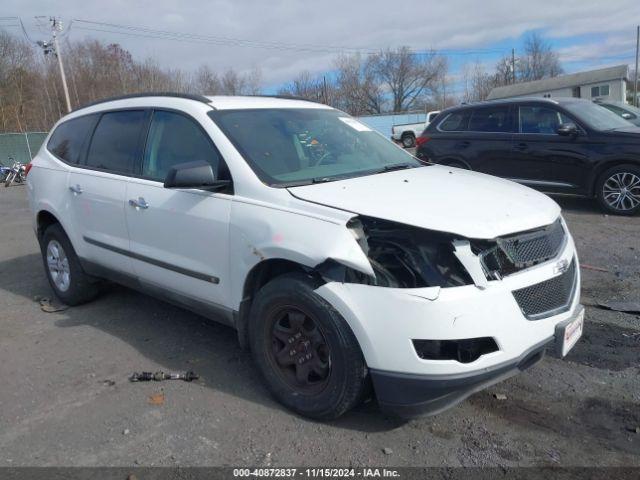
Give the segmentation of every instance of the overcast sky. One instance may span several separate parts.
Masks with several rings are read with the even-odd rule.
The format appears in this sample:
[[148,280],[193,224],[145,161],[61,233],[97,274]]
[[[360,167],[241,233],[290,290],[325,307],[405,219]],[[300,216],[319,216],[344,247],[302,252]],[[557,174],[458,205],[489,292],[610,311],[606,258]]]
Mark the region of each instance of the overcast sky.
[[68,25],[73,18],[183,33],[242,39],[260,44],[315,45],[305,50],[291,50],[283,48],[265,48],[191,43],[85,30],[86,27],[107,30],[115,28],[74,22],[69,33],[70,40],[93,37],[106,41],[119,43],[137,58],[153,57],[163,66],[193,69],[204,62],[219,71],[232,67],[242,72],[259,67],[265,83],[273,88],[305,69],[317,74],[330,70],[337,51],[323,52],[314,46],[327,46],[370,50],[407,45],[416,50],[451,50],[451,74],[455,76],[465,62],[481,61],[490,65],[513,48],[520,49],[525,33],[535,30],[540,31],[558,50],[566,70],[573,71],[594,66],[634,62],[635,27],[640,21],[640,0],[503,1],[499,0],[441,1],[369,1],[217,0],[165,0],[143,1],[106,0],[99,2],[84,0],[15,0],[2,6],[3,16],[19,15],[33,39],[47,39],[46,31],[37,27],[36,15],[57,15]]

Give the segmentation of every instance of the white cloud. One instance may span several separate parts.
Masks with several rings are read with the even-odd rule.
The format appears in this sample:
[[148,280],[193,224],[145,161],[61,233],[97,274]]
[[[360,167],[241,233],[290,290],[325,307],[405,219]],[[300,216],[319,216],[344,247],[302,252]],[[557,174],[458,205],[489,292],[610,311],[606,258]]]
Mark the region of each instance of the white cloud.
[[[321,2],[306,2],[290,0],[210,0],[176,2],[172,0],[137,1],[116,0],[95,2],[83,0],[68,0],[57,6],[55,13],[67,21],[78,18],[157,29],[266,42],[361,47],[369,50],[404,45],[417,49],[470,49],[485,48],[499,41],[512,41],[528,30],[541,29],[551,38],[562,39],[595,33],[613,38],[628,38],[633,42],[639,10],[638,0],[615,0],[605,4],[600,0],[537,1],[519,2],[502,0],[431,2],[417,1],[393,2],[378,0],[363,1],[325,0]],[[80,25],[75,23],[70,35],[72,39],[94,36],[106,40],[120,43],[138,57],[154,56],[161,64],[174,67],[193,68],[204,63],[221,70],[232,67],[245,72],[259,65],[266,83],[284,82],[303,69],[319,73],[331,67],[334,55],[304,51],[248,48],[179,42],[80,30]],[[35,37],[42,37],[43,33],[34,28],[33,15],[50,15],[52,6],[48,0],[23,0],[10,12],[5,6],[3,15],[21,16]],[[561,53],[567,61],[580,58],[580,47],[565,47]],[[611,39],[610,50],[627,47]],[[608,51],[602,48],[592,48],[595,55]]]

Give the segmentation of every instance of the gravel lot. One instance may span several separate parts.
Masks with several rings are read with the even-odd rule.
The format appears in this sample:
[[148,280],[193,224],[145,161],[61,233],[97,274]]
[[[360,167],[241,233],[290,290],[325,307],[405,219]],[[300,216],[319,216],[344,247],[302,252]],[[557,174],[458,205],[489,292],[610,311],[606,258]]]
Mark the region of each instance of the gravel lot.
[[[607,268],[607,272],[583,269],[583,301],[588,304],[585,336],[564,361],[548,357],[531,371],[475,395],[457,407],[441,415],[404,423],[381,414],[374,403],[366,404],[337,421],[323,424],[297,417],[280,407],[267,393],[253,367],[249,354],[238,349],[234,331],[162,302],[114,285],[93,303],[56,313],[44,313],[35,299],[52,295],[45,278],[38,247],[31,228],[24,186],[0,189],[0,466],[37,465],[119,465],[215,465],[430,466],[597,465],[640,466],[640,316],[596,309],[596,301],[612,299],[640,300],[640,218],[604,217],[590,200],[560,199],[584,264]],[[193,369],[201,375],[201,381],[133,384],[126,379],[134,371],[178,371]],[[505,400],[496,400],[496,393],[507,395]]]

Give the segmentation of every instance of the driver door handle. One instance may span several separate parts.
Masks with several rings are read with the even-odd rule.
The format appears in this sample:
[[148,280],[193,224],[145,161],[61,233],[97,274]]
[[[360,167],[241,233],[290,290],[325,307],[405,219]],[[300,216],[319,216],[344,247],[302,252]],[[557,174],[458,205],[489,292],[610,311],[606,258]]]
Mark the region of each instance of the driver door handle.
[[81,194],[83,191],[82,187],[78,184],[71,186],[69,186],[69,190],[75,194]]
[[149,205],[145,200],[143,197],[138,197],[138,199],[130,199],[129,201],[129,205],[136,208],[142,209],[146,209],[150,206]]

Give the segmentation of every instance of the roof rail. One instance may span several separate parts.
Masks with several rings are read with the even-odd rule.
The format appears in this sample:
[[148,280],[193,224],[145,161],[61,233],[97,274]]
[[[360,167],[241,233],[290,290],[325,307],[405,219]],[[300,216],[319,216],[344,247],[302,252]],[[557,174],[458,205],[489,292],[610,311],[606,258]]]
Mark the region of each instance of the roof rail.
[[316,100],[299,96],[284,94],[271,94],[273,95],[265,94],[255,94],[251,95],[246,96],[254,97],[273,98],[293,100],[306,101],[314,103],[321,103],[320,100]]
[[136,93],[110,97],[88,103],[81,106],[73,110],[75,111],[99,104],[119,100],[147,97],[170,97],[188,99],[208,104],[210,104],[211,100],[205,96],[196,94],[181,93],[173,92],[149,92],[145,93]]

